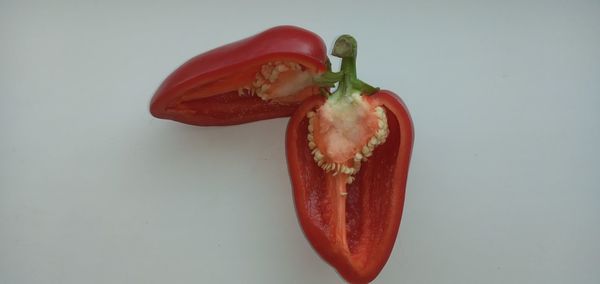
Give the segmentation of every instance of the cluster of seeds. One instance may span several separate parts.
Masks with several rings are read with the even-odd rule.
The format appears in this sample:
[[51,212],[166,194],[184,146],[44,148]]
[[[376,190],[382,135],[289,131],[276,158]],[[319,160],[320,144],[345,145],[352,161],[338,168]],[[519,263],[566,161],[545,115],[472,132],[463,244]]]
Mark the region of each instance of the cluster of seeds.
[[333,172],[334,176],[341,173],[348,175],[347,183],[349,184],[353,182],[355,174],[360,170],[361,162],[366,161],[372,154],[374,149],[385,142],[389,132],[385,110],[381,107],[375,107],[375,113],[378,118],[378,129],[376,132],[362,148],[360,152],[356,153],[352,161],[348,161],[344,163],[339,163],[328,161],[321,151],[318,149],[314,139],[314,119],[317,114],[313,111],[308,112],[307,116],[309,120],[307,137],[308,141],[308,146],[311,151],[314,160],[320,168],[321,168],[326,172]]
[[242,95],[246,93],[245,90],[247,90],[247,93],[251,95],[256,95],[265,100],[270,99],[269,90],[272,84],[276,82],[278,78],[280,73],[285,72],[291,70],[302,71],[302,68],[300,64],[293,62],[273,61],[275,62],[269,62],[261,66],[259,72],[257,72],[255,78],[250,87],[245,87],[238,89],[238,94]]

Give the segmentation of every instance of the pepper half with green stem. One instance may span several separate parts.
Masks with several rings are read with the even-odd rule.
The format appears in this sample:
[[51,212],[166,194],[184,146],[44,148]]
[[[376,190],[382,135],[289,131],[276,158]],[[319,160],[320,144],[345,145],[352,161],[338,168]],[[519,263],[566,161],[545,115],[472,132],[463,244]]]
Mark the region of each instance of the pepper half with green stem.
[[331,55],[342,58],[340,72],[327,72],[319,78],[321,86],[331,86],[331,82],[338,82],[338,87],[333,93],[308,98],[300,106],[289,121],[286,136],[286,153],[297,215],[302,228],[310,243],[322,258],[336,269],[344,279],[352,283],[366,283],[372,281],[380,272],[390,256],[400,225],[405,195],[405,190],[414,136],[412,120],[404,102],[392,92],[372,87],[357,78],[356,69],[357,44],[355,39],[347,34],[337,39]]

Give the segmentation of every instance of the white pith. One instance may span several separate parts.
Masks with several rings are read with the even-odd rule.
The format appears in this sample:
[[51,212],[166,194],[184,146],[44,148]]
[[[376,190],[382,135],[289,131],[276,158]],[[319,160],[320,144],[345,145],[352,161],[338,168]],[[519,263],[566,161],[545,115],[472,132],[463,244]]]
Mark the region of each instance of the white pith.
[[[309,70],[304,70],[300,64],[294,62],[277,61],[273,62],[269,62],[261,66],[259,72],[257,72],[251,86],[246,86],[238,89],[238,94],[241,95],[247,93],[251,95],[255,95],[266,101],[270,100],[294,95],[312,84],[313,75]],[[291,71],[295,72],[294,77],[286,79],[286,84],[278,86],[275,90],[271,87],[277,82],[280,74]]]
[[[379,106],[372,108],[358,93],[343,99],[347,100],[341,103],[337,101],[328,100],[323,106],[320,113],[313,111],[307,112],[308,124],[308,146],[317,165],[327,173],[331,172],[334,176],[341,173],[348,175],[347,182],[349,184],[353,182],[355,174],[359,172],[362,162],[366,161],[372,154],[374,149],[385,142],[389,132],[385,110]],[[365,145],[360,145],[360,150],[354,154],[353,158],[347,160],[342,162],[335,162],[331,159],[327,157],[327,153],[318,147],[314,139],[315,117],[320,114],[331,114],[345,117],[342,123],[333,124],[335,131],[342,130],[349,130],[360,123],[360,112],[361,108],[373,113],[377,118],[378,129]],[[328,145],[326,149],[336,149],[336,145]],[[329,141],[330,144],[337,141]]]

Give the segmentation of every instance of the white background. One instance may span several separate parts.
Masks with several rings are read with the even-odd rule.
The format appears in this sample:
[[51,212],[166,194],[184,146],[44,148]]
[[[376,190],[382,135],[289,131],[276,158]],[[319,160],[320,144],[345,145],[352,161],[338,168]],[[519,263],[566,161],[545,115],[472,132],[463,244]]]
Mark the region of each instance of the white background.
[[347,2],[302,1],[188,2],[166,1],[0,1],[0,280],[1,284],[50,283],[342,283],[340,277],[313,252],[300,230],[294,212],[284,154],[285,118],[232,127],[202,128],[152,118],[147,110],[150,97],[163,79],[177,66],[196,54],[280,24],[300,25],[322,35],[329,47],[341,33],[352,33],[359,41],[358,75],[365,81],[400,93],[413,114],[416,136],[403,222],[393,255],[375,283],[600,283],[600,1],[392,1],[355,4]]

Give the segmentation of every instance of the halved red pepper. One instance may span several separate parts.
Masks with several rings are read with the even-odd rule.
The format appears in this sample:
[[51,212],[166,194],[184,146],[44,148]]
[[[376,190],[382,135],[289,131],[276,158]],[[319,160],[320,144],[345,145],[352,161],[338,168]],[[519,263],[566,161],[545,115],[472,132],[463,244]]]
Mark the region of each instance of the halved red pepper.
[[290,116],[304,99],[319,92],[319,88],[313,84],[312,79],[325,71],[327,58],[325,44],[319,36],[307,30],[291,26],[279,26],[265,31],[254,36],[220,47],[199,55],[189,60],[168,76],[156,92],[151,102],[150,111],[155,117],[173,120],[189,124],[205,126],[212,125],[231,125],[279,117]]
[[307,99],[296,111],[289,122],[286,137],[287,162],[293,189],[294,202],[301,227],[313,247],[323,259],[336,268],[343,278],[352,283],[366,283],[372,281],[380,272],[390,256],[399,227],[402,215],[407,177],[413,142],[413,126],[408,110],[400,98],[391,92],[374,89],[356,78],[356,42],[351,36],[342,36],[337,40],[332,54],[342,58],[341,72],[329,76],[340,78],[337,91],[327,97],[317,96]]

